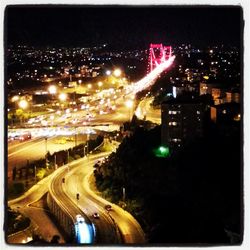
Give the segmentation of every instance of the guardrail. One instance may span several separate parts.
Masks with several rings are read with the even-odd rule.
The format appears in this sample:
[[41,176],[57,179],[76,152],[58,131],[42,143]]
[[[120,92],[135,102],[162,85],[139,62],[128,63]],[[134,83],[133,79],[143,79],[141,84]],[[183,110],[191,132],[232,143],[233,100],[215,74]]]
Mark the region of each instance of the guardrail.
[[[88,217],[72,202],[71,203],[71,208],[74,208],[74,215],[65,204],[58,199],[56,191],[54,188],[53,183],[57,177],[57,175],[55,178],[51,180],[51,182],[49,186],[49,190],[47,196],[47,203],[50,210],[57,220],[61,226],[65,234],[67,243],[68,242],[74,242],[75,236],[75,215],[78,214],[82,214],[87,221],[89,221]],[[90,153],[98,149],[104,145],[104,141],[102,141],[98,146],[93,149]],[[62,172],[63,173],[66,169],[68,164],[57,170]]]
[[59,203],[53,194],[50,193],[52,192],[48,192],[47,199],[47,203],[50,210],[53,214],[58,222],[59,222],[63,230],[66,237],[65,241],[66,240],[68,242],[73,242],[75,236],[74,227],[74,219],[67,210],[63,207],[62,208],[62,204],[59,205],[58,203]]

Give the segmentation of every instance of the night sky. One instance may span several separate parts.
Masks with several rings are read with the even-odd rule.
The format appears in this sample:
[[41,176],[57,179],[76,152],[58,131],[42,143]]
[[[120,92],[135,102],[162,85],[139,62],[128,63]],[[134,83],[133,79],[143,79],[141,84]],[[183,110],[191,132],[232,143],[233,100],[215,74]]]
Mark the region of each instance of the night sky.
[[242,13],[241,8],[237,7],[201,8],[178,8],[162,6],[155,8],[151,7],[147,8],[110,7],[88,8],[83,6],[79,7],[30,7],[25,6],[21,7],[12,6],[6,9],[5,16],[5,33],[8,45],[14,45],[18,44],[36,46],[94,46],[103,43],[107,43],[116,48],[147,48],[150,43],[178,44],[185,43],[189,43],[203,46],[220,44],[231,45],[239,45],[241,36],[241,23]]

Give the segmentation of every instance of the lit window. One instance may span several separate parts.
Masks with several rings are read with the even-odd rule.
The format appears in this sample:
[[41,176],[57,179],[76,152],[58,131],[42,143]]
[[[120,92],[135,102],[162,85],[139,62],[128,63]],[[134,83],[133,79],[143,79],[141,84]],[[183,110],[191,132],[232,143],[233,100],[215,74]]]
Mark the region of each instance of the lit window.
[[177,114],[177,111],[169,111],[169,114]]
[[173,138],[172,141],[175,142],[181,142],[181,139],[177,138]]
[[169,122],[169,126],[177,126],[177,122]]

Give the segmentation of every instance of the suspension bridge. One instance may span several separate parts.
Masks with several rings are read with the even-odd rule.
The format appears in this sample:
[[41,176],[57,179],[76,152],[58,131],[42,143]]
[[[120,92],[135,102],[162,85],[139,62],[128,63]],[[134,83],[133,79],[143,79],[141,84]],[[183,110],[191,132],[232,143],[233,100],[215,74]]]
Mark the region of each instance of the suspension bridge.
[[137,82],[131,85],[130,90],[129,92],[135,94],[145,89],[146,89],[154,84],[157,78],[173,64],[175,57],[172,53],[172,47],[170,46],[165,46],[162,44],[150,44],[149,53],[149,61],[148,72],[146,76]]

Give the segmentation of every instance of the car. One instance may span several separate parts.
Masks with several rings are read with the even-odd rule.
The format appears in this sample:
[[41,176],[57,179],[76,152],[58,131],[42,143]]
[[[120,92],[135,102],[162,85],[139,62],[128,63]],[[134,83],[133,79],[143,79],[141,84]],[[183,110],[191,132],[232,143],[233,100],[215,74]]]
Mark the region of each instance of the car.
[[76,216],[76,222],[79,223],[83,223],[85,221],[83,217],[79,214],[77,215]]
[[14,140],[14,137],[9,136],[8,138],[8,142],[10,142]]
[[19,135],[15,135],[14,138],[14,140],[19,140],[20,136]]
[[96,212],[93,214],[94,219],[95,218],[96,219],[100,218],[99,214]]
[[112,206],[108,204],[105,206],[105,208],[107,211],[111,211],[112,210]]

